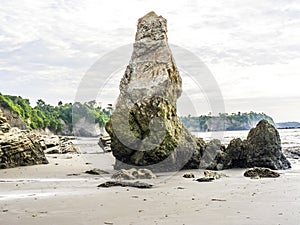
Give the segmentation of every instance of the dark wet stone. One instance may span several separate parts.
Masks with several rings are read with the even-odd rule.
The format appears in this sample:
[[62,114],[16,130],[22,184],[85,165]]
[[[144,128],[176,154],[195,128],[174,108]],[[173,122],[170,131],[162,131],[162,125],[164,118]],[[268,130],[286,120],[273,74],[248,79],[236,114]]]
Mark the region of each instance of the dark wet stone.
[[135,182],[119,181],[108,181],[104,183],[103,183],[97,186],[100,187],[107,188],[116,186],[127,187],[131,187],[144,189],[148,189],[153,187],[153,185],[146,183],[137,181]]

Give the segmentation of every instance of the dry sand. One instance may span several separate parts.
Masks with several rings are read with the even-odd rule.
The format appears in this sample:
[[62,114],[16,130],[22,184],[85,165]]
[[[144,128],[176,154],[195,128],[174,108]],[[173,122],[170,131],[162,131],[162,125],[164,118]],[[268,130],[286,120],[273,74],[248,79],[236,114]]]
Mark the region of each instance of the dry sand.
[[[98,176],[85,174],[84,172],[95,167],[103,169],[113,174],[112,164],[114,160],[110,154],[83,154],[79,155],[47,155],[51,164],[0,170],[0,225],[32,225],[36,224],[51,225],[75,225],[79,224],[86,225],[118,224],[123,225],[134,224],[138,225],[151,224],[175,224],[236,225],[269,225],[273,224],[290,225],[300,225],[300,164],[293,164],[293,169],[282,172],[281,177],[276,179],[251,179],[243,177],[244,170],[240,169],[222,171],[230,177],[221,179],[210,183],[201,183],[181,177],[186,171],[181,171],[177,173],[161,173],[157,179],[144,181],[155,184],[153,189],[139,189],[123,187],[97,188],[99,184],[108,180],[111,175]],[[203,176],[203,170],[188,170],[198,177]]]

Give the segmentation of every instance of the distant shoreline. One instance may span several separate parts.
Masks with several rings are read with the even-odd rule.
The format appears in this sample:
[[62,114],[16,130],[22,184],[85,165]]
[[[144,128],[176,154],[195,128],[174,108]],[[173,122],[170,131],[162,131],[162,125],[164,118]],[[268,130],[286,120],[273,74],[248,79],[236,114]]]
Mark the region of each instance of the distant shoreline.
[[277,129],[300,129],[300,127],[277,127]]

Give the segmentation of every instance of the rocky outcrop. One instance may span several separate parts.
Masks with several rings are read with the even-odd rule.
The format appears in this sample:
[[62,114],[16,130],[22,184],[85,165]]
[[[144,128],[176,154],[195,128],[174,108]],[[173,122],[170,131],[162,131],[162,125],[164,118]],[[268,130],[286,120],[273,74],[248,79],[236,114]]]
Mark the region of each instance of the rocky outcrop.
[[45,153],[48,154],[58,154],[75,153],[79,153],[76,147],[71,140],[73,137],[60,136],[56,135],[39,135],[39,139],[40,143],[43,148]]
[[166,171],[177,170],[183,168],[198,168],[199,166],[203,142],[195,138],[183,125],[177,116],[176,103],[181,94],[182,82],[171,52],[167,42],[167,21],[161,16],[157,16],[153,11],[138,20],[136,36],[132,56],[130,62],[120,83],[120,93],[115,110],[112,115],[110,120],[106,125],[106,129],[111,138],[111,146],[112,152],[116,159],[115,169],[138,167],[148,168],[154,171]]
[[247,169],[244,174],[245,177],[256,178],[276,178],[280,176],[280,174],[278,172],[270,170],[269,168],[263,168],[256,167],[248,169]]
[[48,162],[44,154],[43,149],[39,141],[38,136],[31,132],[26,131],[22,131],[17,128],[11,128],[6,119],[3,115],[0,109],[0,169],[22,166],[34,165],[39,164],[47,164]]
[[287,169],[291,167],[290,163],[283,154],[281,146],[281,142],[279,134],[275,127],[266,120],[263,120],[258,123],[256,127],[251,129],[248,135],[246,140],[242,141],[240,138],[234,139],[229,143],[228,147],[224,150],[220,150],[217,155],[213,163],[209,167],[210,169],[221,170],[219,169],[239,168],[262,167],[266,167],[272,169]]

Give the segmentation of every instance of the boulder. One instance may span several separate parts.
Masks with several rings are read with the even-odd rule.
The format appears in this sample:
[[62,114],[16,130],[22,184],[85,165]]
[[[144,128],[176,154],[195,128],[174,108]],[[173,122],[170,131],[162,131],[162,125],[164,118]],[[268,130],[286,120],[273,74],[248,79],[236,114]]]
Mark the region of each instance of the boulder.
[[115,109],[110,119],[106,125],[106,130],[111,138],[111,149],[114,156],[116,158],[115,169],[128,169],[133,167],[150,169],[153,171],[169,171],[178,170],[183,168],[198,168],[199,166],[203,143],[193,136],[182,124],[177,115],[176,103],[182,92],[182,81],[175,63],[167,41],[167,21],[161,16],[157,16],[153,11],[138,20],[137,30],[131,59],[122,79],[119,86],[120,92]]
[[248,167],[252,167],[256,166],[261,167],[266,167],[272,169],[286,169],[291,168],[291,165],[284,155],[282,151],[281,142],[280,136],[276,128],[266,120],[261,120],[255,128],[251,129],[247,137],[247,146],[248,154],[247,161]]
[[143,179],[155,179],[156,177],[156,175],[152,173],[153,172],[147,169],[138,169],[132,168],[128,170],[122,169],[118,171],[114,174],[112,176],[113,179],[122,179],[126,180]]
[[222,173],[214,172],[216,171],[205,170],[204,172],[204,176],[207,177],[215,179],[219,179],[223,177],[228,177],[226,174]]
[[276,128],[266,120],[261,120],[256,127],[251,129],[248,135],[246,140],[242,141],[240,138],[234,139],[229,143],[228,147],[224,150],[219,151],[212,164],[207,168],[216,170],[234,168],[266,167],[272,169],[287,169],[291,167],[290,163],[283,154],[281,146],[281,142],[279,134]]
[[112,175],[112,179],[119,179],[130,180],[134,180],[135,178],[132,174],[133,171],[136,171],[136,169],[132,169],[126,170],[127,169],[122,169],[116,172],[116,173]]
[[2,115],[1,109],[0,111],[0,127],[1,131],[0,136],[0,169],[10,168],[15,167],[22,166],[26,166],[40,164],[47,164],[48,162],[44,154],[42,146],[40,144],[38,136],[31,132],[21,130],[17,128],[10,129],[10,127],[6,120]]
[[280,174],[278,172],[270,170],[269,168],[263,168],[256,167],[248,169],[247,169],[244,174],[245,177],[258,178],[276,178],[280,176]]
[[78,150],[71,140],[67,137],[61,137],[60,135],[60,150],[62,154],[70,153],[74,153],[78,154],[79,152]]
[[186,173],[182,176],[185,178],[195,178],[195,175],[192,173]]

